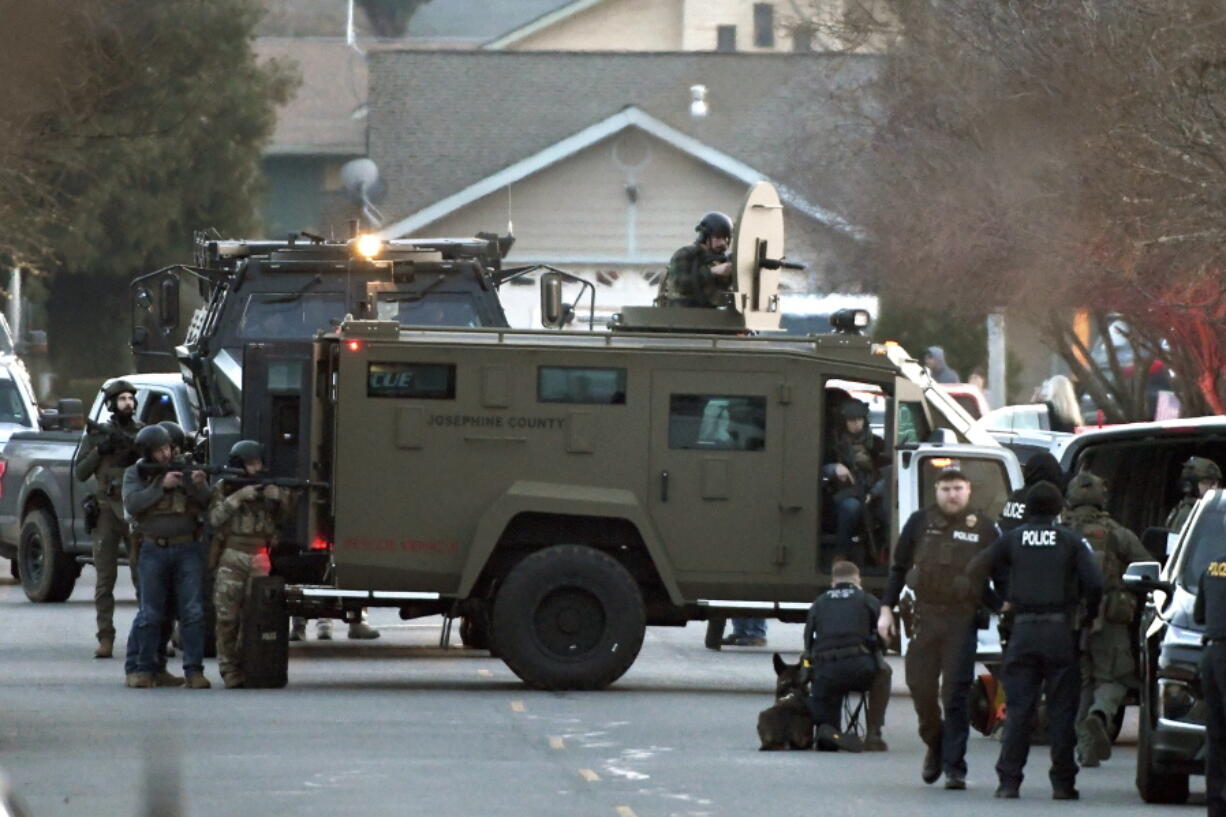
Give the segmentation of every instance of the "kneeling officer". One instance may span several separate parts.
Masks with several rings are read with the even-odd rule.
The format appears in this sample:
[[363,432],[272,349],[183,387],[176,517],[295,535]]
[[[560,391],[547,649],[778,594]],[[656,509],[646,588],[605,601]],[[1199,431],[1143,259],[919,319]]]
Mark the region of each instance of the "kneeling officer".
[[[249,576],[269,576],[271,551],[275,544],[278,530],[289,509],[290,491],[275,485],[241,484],[241,479],[221,479],[215,486],[209,503],[208,518],[215,532],[210,553],[210,566],[217,569],[214,593],[217,651],[220,672],[227,689],[241,687],[245,684],[240,661],[238,641],[243,604]],[[257,441],[241,440],[231,447],[228,467],[245,472],[250,478],[257,478],[264,469],[262,446]]]
[[1014,613],[1013,631],[1003,658],[1002,674],[1008,709],[1003,744],[996,767],[1000,783],[995,795],[1001,798],[1018,798],[1029,748],[1032,718],[1041,693],[1046,688],[1053,800],[1079,799],[1075,784],[1078,768],[1074,759],[1075,725],[1080,689],[1077,642],[1079,609],[1098,611],[1105,582],[1088,543],[1073,531],[1055,522],[1064,502],[1058,487],[1043,481],[1032,488],[1027,498],[1028,522],[1005,535],[973,559],[967,569],[973,581],[982,582],[990,574],[996,589]]
[[[833,587],[817,598],[810,609],[804,633],[805,654],[811,667],[811,713],[818,728],[818,741],[853,751],[886,751],[881,733],[889,693],[891,672],[882,656],[876,628],[880,601],[860,588],[860,572],[854,563],[840,560],[832,565]],[[841,706],[846,693],[870,691],[867,736],[862,748],[857,740],[842,733]]]

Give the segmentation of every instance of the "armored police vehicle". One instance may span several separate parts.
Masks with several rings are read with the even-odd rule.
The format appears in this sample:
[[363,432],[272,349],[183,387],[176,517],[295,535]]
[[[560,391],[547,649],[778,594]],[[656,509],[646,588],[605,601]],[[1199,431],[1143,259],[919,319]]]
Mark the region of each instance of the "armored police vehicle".
[[[304,436],[311,423],[308,385],[314,334],[337,325],[346,316],[423,325],[506,327],[507,322],[495,290],[507,274],[500,264],[513,239],[484,234],[476,238],[382,241],[367,235],[336,242],[305,233],[282,240],[223,240],[197,235],[193,265],[176,265],[137,277],[131,284],[133,324],[132,346],[139,371],[179,370],[192,395],[201,442],[199,458],[214,465],[222,464],[233,442],[248,436],[264,441],[273,476],[306,479],[311,469]],[[301,581],[320,581],[328,564],[310,546],[304,511],[284,533],[274,561],[276,572]]]
[[[311,401],[309,531],[330,559],[332,584],[288,587],[289,607],[297,614],[340,615],[366,605],[398,606],[403,617],[463,615],[486,632],[492,648],[528,684],[548,688],[600,688],[618,679],[636,659],[647,625],[680,625],[714,616],[759,615],[798,621],[829,580],[830,564],[838,556],[860,560],[870,589],[882,589],[899,520],[932,494],[935,475],[954,456],[975,481],[976,501],[986,513],[996,513],[1021,476],[1014,455],[997,445],[898,348],[874,343],[857,333],[862,315],[843,315],[838,334],[806,337],[746,333],[779,325],[772,273],[782,252],[782,225],[774,190],[755,188],[739,221],[733,250],[737,280],[726,309],[625,309],[610,333],[425,328],[378,320],[348,320],[318,338],[309,377]],[[886,530],[863,530],[856,553],[839,552],[822,477],[837,405],[854,393],[874,393],[885,405],[884,443],[897,471],[874,518],[886,518]],[[559,279],[544,276],[541,307],[547,324],[560,321]]]

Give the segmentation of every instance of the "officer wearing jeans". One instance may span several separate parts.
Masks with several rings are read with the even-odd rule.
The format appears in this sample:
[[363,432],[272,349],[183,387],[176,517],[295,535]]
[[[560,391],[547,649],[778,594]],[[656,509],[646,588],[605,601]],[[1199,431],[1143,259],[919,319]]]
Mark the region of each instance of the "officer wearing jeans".
[[936,504],[915,512],[903,527],[895,548],[888,584],[878,620],[878,632],[887,643],[895,631],[892,609],[898,602],[904,583],[915,592],[915,630],[905,661],[906,679],[919,720],[919,733],[927,747],[921,777],[925,783],[934,783],[944,772],[946,789],[966,789],[966,751],[970,725],[968,702],[977,646],[978,608],[982,604],[994,610],[999,605],[993,593],[980,591],[963,572],[974,556],[997,540],[998,529],[992,519],[970,507],[972,487],[966,475],[955,465],[941,470],[936,479]]
[[1209,817],[1226,817],[1226,549],[1222,549],[1200,576],[1193,617],[1196,623],[1206,625],[1200,667],[1201,686],[1207,709],[1207,732],[1205,765],[1206,783],[1206,798]]
[[1052,763],[1050,773],[1054,800],[1079,799],[1075,784],[1078,767],[1074,758],[1076,717],[1079,700],[1078,631],[1080,610],[1098,611],[1105,582],[1088,543],[1076,533],[1055,521],[1063,506],[1063,494],[1054,484],[1043,482],[1032,488],[1027,498],[1028,522],[1005,535],[972,562],[967,571],[978,582],[989,576],[1013,613],[1013,631],[1004,654],[1001,672],[1008,707],[1002,749],[996,766],[999,782],[996,797],[1017,799],[1029,750],[1033,716],[1041,694],[1046,692],[1048,727]]
[[168,593],[173,587],[179,621],[187,689],[203,689],[211,686],[203,674],[204,630],[203,594],[206,552],[199,538],[200,518],[210,496],[205,472],[196,470],[185,476],[181,461],[175,471],[170,436],[162,426],[147,426],[138,433],[136,442],[143,458],[124,472],[123,505],[144,539],[139,556],[140,604],[129,638],[137,640],[136,672],[127,676],[127,685],[136,688],[154,687]]

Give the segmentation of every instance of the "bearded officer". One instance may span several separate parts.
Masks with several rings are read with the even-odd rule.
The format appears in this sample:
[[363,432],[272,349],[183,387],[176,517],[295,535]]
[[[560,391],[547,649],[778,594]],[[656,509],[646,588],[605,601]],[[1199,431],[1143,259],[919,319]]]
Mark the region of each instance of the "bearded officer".
[[113,380],[103,386],[104,405],[112,416],[108,422],[91,427],[84,438],[74,466],[74,475],[80,483],[96,476],[95,496],[99,515],[93,531],[94,540],[92,556],[96,573],[95,598],[97,637],[96,658],[112,658],[115,638],[114,617],[114,587],[117,579],[120,539],[124,541],[134,587],[139,588],[137,565],[138,558],[123,511],[122,484],[125,469],[137,460],[135,437],[142,425],[135,420],[137,388],[125,380]]
[[1214,462],[1206,458],[1193,456],[1183,464],[1180,479],[1183,495],[1180,501],[1167,517],[1165,527],[1172,532],[1177,533],[1181,531],[1197,501],[1209,491],[1221,486],[1222,474],[1220,467]]
[[1150,561],[1151,557],[1134,534],[1111,517],[1106,510],[1108,496],[1106,482],[1087,471],[1072,478],[1066,495],[1067,507],[1059,521],[1086,539],[1105,578],[1103,600],[1085,637],[1080,660],[1082,690],[1077,729],[1077,755],[1082,767],[1094,767],[1111,756],[1111,741],[1108,729],[1117,717],[1129,689],[1136,689],[1139,683],[1132,651],[1132,624],[1137,609],[1135,596],[1123,588],[1122,575],[1131,562]]
[[970,726],[968,700],[973,677],[981,604],[994,610],[1000,606],[994,596],[973,585],[963,571],[974,556],[994,542],[1000,532],[992,519],[970,507],[972,488],[969,478],[955,465],[942,470],[936,478],[936,503],[912,514],[899,535],[878,620],[878,633],[888,644],[896,629],[892,609],[898,602],[904,583],[915,592],[915,630],[905,661],[906,679],[919,720],[919,733],[927,747],[921,775],[924,783],[934,783],[944,771],[946,789],[965,790],[967,769],[965,756]]
[[1041,693],[1046,691],[1048,726],[1052,763],[1050,773],[1053,800],[1072,800],[1080,798],[1075,783],[1078,768],[1074,758],[1075,726],[1080,684],[1077,653],[1079,608],[1099,610],[1104,580],[1086,540],[1055,521],[1063,506],[1063,495],[1054,484],[1043,482],[1032,488],[1027,498],[1028,522],[1010,532],[973,560],[967,571],[974,583],[986,582],[988,575],[1014,615],[1013,631],[1004,654],[1001,672],[1008,707],[1002,749],[996,766],[999,782],[995,797],[1017,799],[1030,744],[1032,721]]
[[692,307],[717,307],[723,305],[732,274],[731,264],[726,257],[733,229],[733,221],[726,215],[718,211],[705,214],[695,228],[698,234],[696,241],[677,250],[672,257],[665,275],[661,281],[657,298],[657,305]]

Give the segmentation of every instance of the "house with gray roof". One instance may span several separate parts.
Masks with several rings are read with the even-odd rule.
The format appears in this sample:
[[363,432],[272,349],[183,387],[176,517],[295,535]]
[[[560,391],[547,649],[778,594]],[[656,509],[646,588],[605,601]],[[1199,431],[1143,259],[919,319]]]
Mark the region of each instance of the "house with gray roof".
[[851,252],[862,237],[856,227],[825,205],[813,171],[812,136],[841,115],[833,96],[854,91],[873,69],[872,57],[684,53],[523,52],[382,50],[370,53],[369,152],[387,185],[383,236],[463,235],[512,229],[517,238],[510,261],[561,265],[620,291],[599,297],[612,306],[648,302],[672,252],[693,239],[695,222],[708,209],[736,213],[750,183],[766,178],[779,186],[785,207],[788,257],[807,263],[808,271],[785,282],[794,290],[820,289],[854,280]]

